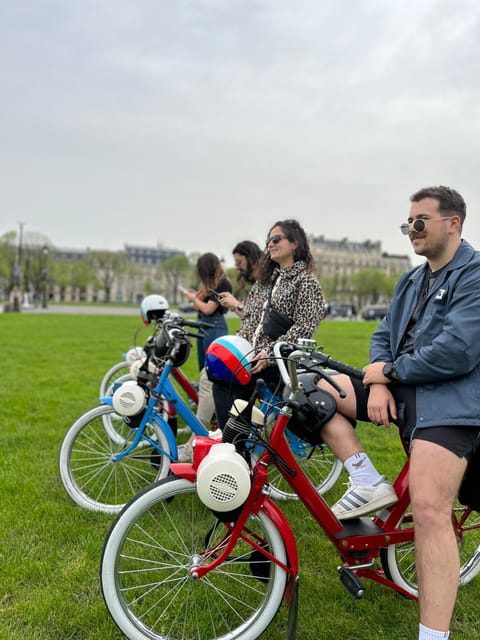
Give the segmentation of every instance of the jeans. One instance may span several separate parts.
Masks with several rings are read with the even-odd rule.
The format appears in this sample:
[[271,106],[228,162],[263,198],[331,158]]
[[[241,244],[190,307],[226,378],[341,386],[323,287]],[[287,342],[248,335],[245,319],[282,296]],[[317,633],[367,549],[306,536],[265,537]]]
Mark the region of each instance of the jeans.
[[218,427],[223,430],[227,420],[230,409],[235,399],[240,399],[249,400],[255,390],[257,380],[261,379],[275,392],[281,379],[279,371],[276,366],[268,366],[259,374],[252,376],[252,380],[246,385],[240,385],[218,382],[213,382],[213,397],[215,404],[215,410]]
[[198,366],[200,371],[204,368],[205,362],[205,353],[212,341],[217,338],[228,334],[228,327],[224,315],[217,313],[209,316],[199,313],[198,316],[198,321],[207,323],[214,326],[204,329],[204,333],[203,338],[199,338],[197,341]]

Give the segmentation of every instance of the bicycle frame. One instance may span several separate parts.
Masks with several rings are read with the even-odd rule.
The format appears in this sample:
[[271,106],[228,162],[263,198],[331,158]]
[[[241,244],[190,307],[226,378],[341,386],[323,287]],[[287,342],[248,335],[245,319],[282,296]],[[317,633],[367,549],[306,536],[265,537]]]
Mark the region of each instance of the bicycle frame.
[[[397,591],[408,597],[414,597],[385,576],[383,570],[371,568],[381,548],[393,544],[413,540],[413,528],[403,529],[397,526],[410,501],[408,491],[408,459],[395,482],[396,491],[400,492],[398,503],[392,507],[381,528],[381,519],[360,518],[342,524],[333,514],[326,502],[317,492],[297,463],[286,440],[285,433],[290,418],[288,408],[282,408],[270,435],[270,441],[274,454],[265,449],[254,467],[250,495],[232,529],[230,543],[213,563],[193,568],[191,573],[200,578],[219,565],[228,557],[249,516],[262,509],[272,518],[282,532],[289,560],[288,567],[283,567],[292,579],[298,575],[298,553],[294,535],[284,514],[268,495],[268,467],[273,463],[287,481],[340,554],[346,569],[352,570],[356,575],[373,580]],[[172,473],[194,482],[198,465],[215,441],[197,439],[196,453],[193,466],[186,464],[171,464]]]
[[[226,547],[214,562],[193,568],[191,572],[199,579],[221,564],[232,550],[249,516],[263,510],[273,517],[284,536],[289,561],[286,570],[291,578],[296,578],[298,555],[295,539],[284,515],[269,497],[268,467],[273,464],[291,487],[339,553],[343,562],[341,570],[345,576],[344,583],[358,583],[358,577],[364,577],[384,585],[410,598],[414,596],[388,578],[376,562],[380,555],[380,550],[390,545],[414,541],[414,527],[401,527],[402,518],[410,502],[408,487],[408,458],[394,483],[399,501],[391,508],[382,510],[375,518],[363,517],[344,522],[338,520],[297,463],[288,443],[286,431],[293,410],[286,404],[280,411],[269,436],[270,447],[264,449],[253,468],[251,489],[248,497],[230,532],[231,537]],[[202,443],[198,438],[193,465],[171,465],[172,473],[194,482],[198,466],[215,442],[210,440]],[[287,375],[285,365],[279,366],[285,381]],[[298,388],[296,374],[291,373],[295,379],[291,386]]]
[[178,367],[172,367],[171,373],[174,378],[183,390],[187,395],[190,400],[196,405],[198,405],[198,393],[196,388],[182,370]]
[[[274,618],[283,598],[288,610],[288,637],[295,637],[298,607],[299,556],[294,532],[284,513],[274,501],[274,477],[280,476],[302,502],[341,558],[338,573],[342,584],[353,597],[360,598],[365,593],[361,578],[371,580],[413,600],[417,598],[418,589],[414,553],[414,526],[408,488],[408,458],[394,482],[398,503],[373,515],[340,522],[316,489],[288,442],[288,432],[301,433],[307,417],[319,418],[306,434],[308,443],[317,442],[323,419],[328,420],[333,412],[311,414],[311,407],[318,407],[324,397],[314,388],[318,378],[304,375],[312,372],[330,381],[342,398],[341,379],[333,382],[327,372],[318,369],[327,366],[324,355],[315,353],[303,341],[300,346],[290,345],[288,355],[274,354],[288,362],[288,373],[281,372],[288,394],[271,428],[264,429],[254,408],[255,396],[234,406],[223,434],[225,442],[221,444],[209,437],[197,437],[192,463],[170,464],[170,476],[142,490],[120,514],[109,532],[102,559],[102,590],[109,612],[127,637],[245,638],[251,640],[260,636]],[[467,508],[454,506],[451,518],[460,542],[465,532],[465,543],[460,550],[461,560],[459,583],[466,584],[479,573],[480,565],[480,517]],[[364,372],[333,360],[337,371],[361,378]],[[264,447],[258,456],[248,454],[258,446]],[[181,605],[177,620],[176,604],[169,610],[172,602]],[[179,592],[188,594],[180,602]]]
[[[176,439],[170,426],[166,420],[156,412],[155,407],[160,396],[164,398],[175,408],[175,412],[186,422],[195,434],[202,436],[208,435],[208,431],[198,419],[176,389],[170,378],[171,375],[177,380],[182,388],[188,392],[194,389],[185,374],[167,362],[162,369],[148,401],[144,414],[133,439],[129,447],[113,456],[113,461],[118,461],[132,453],[143,438],[160,453],[168,457],[171,461],[176,459],[178,454]],[[170,451],[163,451],[157,442],[145,435],[146,425],[153,420],[156,422],[165,434],[167,438]],[[113,400],[110,395],[99,400],[104,404],[113,406]]]
[[[265,416],[272,411],[277,418],[281,409],[278,404],[281,400],[281,396],[277,395],[265,384],[261,388],[259,394],[259,399],[260,403],[259,408]],[[307,458],[310,454],[312,449],[317,447],[320,448],[327,446],[323,444],[315,445],[310,445],[287,429],[285,431],[285,437],[292,452],[299,457]],[[257,445],[255,450],[259,452],[263,449],[262,445]]]

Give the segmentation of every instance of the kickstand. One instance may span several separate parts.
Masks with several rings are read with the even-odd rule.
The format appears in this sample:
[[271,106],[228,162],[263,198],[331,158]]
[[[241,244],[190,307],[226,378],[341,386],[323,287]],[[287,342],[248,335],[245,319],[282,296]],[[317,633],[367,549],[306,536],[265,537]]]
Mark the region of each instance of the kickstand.
[[295,580],[295,584],[292,597],[289,608],[288,620],[287,635],[287,640],[295,640],[296,636],[298,614],[299,594],[299,588],[298,575]]

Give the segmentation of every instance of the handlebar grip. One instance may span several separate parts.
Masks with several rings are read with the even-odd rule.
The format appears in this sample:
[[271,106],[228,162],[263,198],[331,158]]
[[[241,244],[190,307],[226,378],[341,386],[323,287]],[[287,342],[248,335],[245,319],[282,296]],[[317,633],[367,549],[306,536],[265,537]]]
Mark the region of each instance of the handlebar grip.
[[204,322],[200,322],[188,320],[183,319],[182,323],[184,327],[185,326],[193,328],[201,329],[210,328],[214,327],[214,325],[210,323]]
[[346,374],[350,377],[362,380],[365,372],[363,370],[343,362],[334,359],[330,356],[325,354],[321,354],[315,353],[315,360],[319,355],[321,362],[322,366],[328,367],[340,373]]
[[202,339],[203,337],[202,333],[198,333],[188,332],[188,331],[184,334],[190,337],[198,339]]

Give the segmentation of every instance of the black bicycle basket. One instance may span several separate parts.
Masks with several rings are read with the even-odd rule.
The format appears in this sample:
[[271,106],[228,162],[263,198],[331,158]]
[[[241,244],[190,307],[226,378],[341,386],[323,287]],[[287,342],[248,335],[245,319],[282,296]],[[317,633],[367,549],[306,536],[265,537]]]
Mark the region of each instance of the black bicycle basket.
[[153,349],[155,357],[159,360],[166,358],[168,356],[172,358],[172,363],[174,367],[180,367],[186,362],[190,354],[191,347],[191,343],[187,335],[181,330],[175,330],[175,329],[170,332],[170,337],[165,330],[162,330],[155,339],[154,349]]

